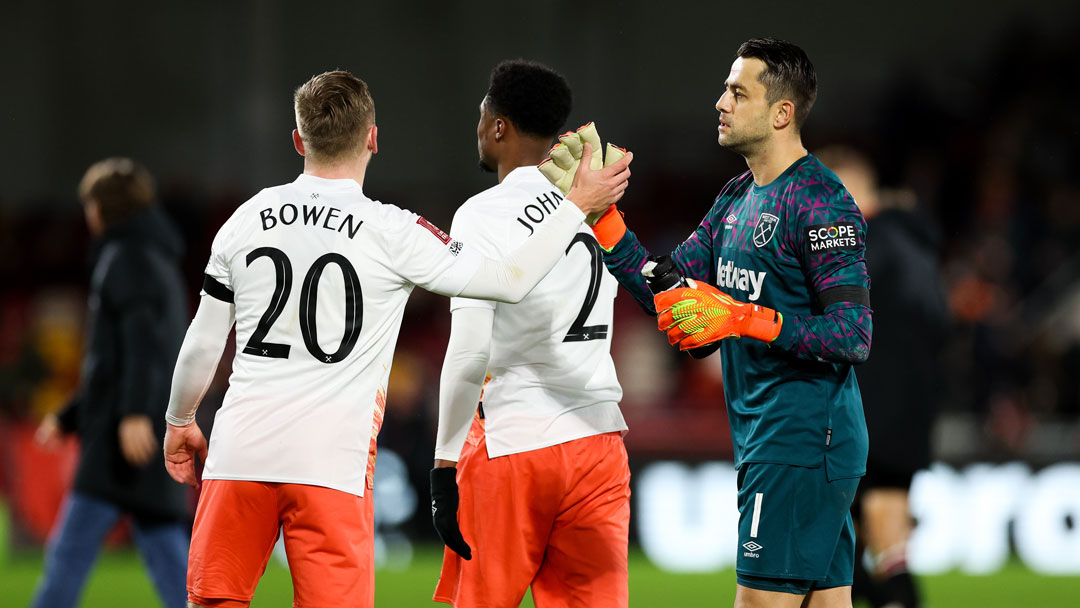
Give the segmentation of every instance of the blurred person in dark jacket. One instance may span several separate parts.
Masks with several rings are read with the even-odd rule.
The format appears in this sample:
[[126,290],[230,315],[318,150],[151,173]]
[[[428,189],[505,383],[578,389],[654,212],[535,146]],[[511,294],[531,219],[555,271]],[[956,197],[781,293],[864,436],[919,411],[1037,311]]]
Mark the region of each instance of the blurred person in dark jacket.
[[74,397],[58,415],[47,415],[37,430],[37,440],[45,445],[55,444],[63,434],[76,434],[82,446],[75,481],[47,550],[43,572],[32,606],[58,608],[76,605],[90,569],[106,537],[124,514],[133,518],[134,539],[163,604],[168,607],[186,605],[185,580],[189,534],[185,487],[168,478],[161,449],[172,369],[188,322],[185,287],[178,267],[183,245],[180,235],[154,201],[154,185],[148,171],[128,158],[110,158],[90,166],[78,189],[94,244],[88,302],[87,331],[80,383]]
[[854,197],[868,223],[866,261],[873,280],[871,295],[875,313],[874,348],[867,362],[859,368],[858,375],[870,441],[867,469],[853,507],[859,529],[853,597],[865,597],[874,607],[905,608],[920,606],[918,588],[907,568],[906,545],[912,526],[908,506],[908,492],[914,473],[930,465],[930,436],[943,380],[939,371],[939,359],[950,322],[939,262],[940,235],[934,222],[916,212],[913,193],[879,189],[875,170],[865,156],[850,148],[832,147],[818,152],[819,159],[835,172]]

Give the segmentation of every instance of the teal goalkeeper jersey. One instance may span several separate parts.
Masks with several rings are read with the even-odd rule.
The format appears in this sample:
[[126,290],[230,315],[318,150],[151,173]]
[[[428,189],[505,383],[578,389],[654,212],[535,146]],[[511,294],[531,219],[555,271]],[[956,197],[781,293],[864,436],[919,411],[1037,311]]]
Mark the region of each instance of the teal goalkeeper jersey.
[[[871,315],[868,298],[869,280],[865,262],[865,221],[840,179],[810,154],[800,159],[770,184],[756,187],[749,171],[729,181],[696,231],[671,254],[684,276],[712,284],[735,299],[772,308],[783,314],[782,332],[771,345],[752,338],[722,340],[720,351],[736,469],[745,463],[776,463],[809,467],[826,466],[829,479],[863,476],[869,443],[853,364],[866,360],[870,345]],[[629,231],[604,258],[606,266],[647,312],[654,314],[653,297],[640,273],[648,253],[634,234]]]

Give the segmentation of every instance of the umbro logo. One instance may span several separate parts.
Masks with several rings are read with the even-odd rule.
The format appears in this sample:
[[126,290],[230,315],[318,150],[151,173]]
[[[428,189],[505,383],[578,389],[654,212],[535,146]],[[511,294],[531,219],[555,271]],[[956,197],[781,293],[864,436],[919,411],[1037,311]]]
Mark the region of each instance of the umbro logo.
[[737,222],[737,218],[734,214],[730,214],[725,218],[727,223],[732,224],[733,224]]
[[742,546],[749,551],[756,552],[764,547],[753,541],[749,541],[751,542],[744,543]]

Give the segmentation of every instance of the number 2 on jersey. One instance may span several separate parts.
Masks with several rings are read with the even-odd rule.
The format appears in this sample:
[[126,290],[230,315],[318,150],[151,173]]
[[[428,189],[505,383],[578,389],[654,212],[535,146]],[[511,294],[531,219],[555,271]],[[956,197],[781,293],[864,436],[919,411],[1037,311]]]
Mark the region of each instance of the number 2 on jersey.
[[[348,259],[338,253],[327,253],[316,260],[309,269],[302,284],[299,315],[301,332],[308,352],[319,361],[325,363],[336,363],[348,356],[357,343],[362,325],[362,292],[358,275]],[[273,358],[288,358],[291,348],[288,344],[270,343],[264,341],[271,327],[283,311],[292,286],[292,265],[286,253],[273,247],[261,247],[250,252],[246,258],[247,266],[262,256],[273,260],[275,273],[275,288],[269,304],[243,350],[245,354]],[[318,342],[316,320],[318,285],[324,270],[330,264],[336,264],[341,269],[345,285],[345,327],[341,342],[336,352],[328,353],[322,350]]]
[[592,235],[578,232],[566,250],[567,255],[576,243],[582,243],[590,253],[591,263],[591,269],[590,278],[585,300],[577,316],[562,342],[571,342],[586,341],[594,339],[607,339],[608,325],[604,324],[600,325],[584,326],[594,307],[599,294],[603,269],[602,252],[597,241]]

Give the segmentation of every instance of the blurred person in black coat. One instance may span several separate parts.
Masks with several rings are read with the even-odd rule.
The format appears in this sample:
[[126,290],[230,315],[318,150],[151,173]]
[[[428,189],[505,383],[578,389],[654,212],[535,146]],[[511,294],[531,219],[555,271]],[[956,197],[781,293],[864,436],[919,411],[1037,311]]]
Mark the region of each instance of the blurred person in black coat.
[[835,172],[854,197],[868,223],[866,263],[873,280],[871,295],[874,311],[874,346],[870,358],[857,371],[870,441],[867,469],[853,507],[859,529],[853,597],[865,597],[874,607],[911,608],[920,605],[918,587],[907,569],[906,544],[912,528],[908,505],[908,491],[915,472],[930,465],[930,435],[943,382],[938,365],[950,322],[938,257],[940,235],[934,222],[914,211],[913,193],[879,189],[875,169],[861,153],[837,146],[820,151],[819,159]]
[[81,442],[80,459],[74,485],[50,540],[43,573],[32,606],[54,608],[76,605],[90,569],[108,533],[124,514],[132,516],[135,542],[164,606],[172,607],[186,604],[186,569],[189,534],[185,487],[172,481],[165,470],[161,447],[172,371],[188,322],[185,288],[178,266],[184,246],[178,232],[154,202],[154,186],[149,172],[129,159],[110,158],[91,165],[80,184],[79,194],[94,242],[88,303],[87,330],[79,389],[59,415],[48,415],[38,428],[37,437],[42,444],[55,444],[63,434],[75,433]]

